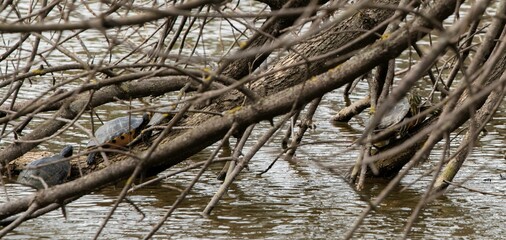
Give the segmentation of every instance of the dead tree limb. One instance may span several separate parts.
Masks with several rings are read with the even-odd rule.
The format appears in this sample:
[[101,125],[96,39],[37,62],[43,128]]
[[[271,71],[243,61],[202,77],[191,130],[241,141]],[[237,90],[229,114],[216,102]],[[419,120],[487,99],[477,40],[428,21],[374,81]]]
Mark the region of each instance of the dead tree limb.
[[[392,34],[391,38],[376,43],[342,64],[336,69],[324,73],[303,84],[296,85],[277,93],[269,95],[255,103],[242,108],[220,117],[214,117],[191,129],[169,142],[161,144],[152,154],[150,159],[143,160],[143,168],[151,167],[156,172],[178,163],[222,138],[234,122],[242,127],[289,112],[294,103],[299,106],[306,104],[328,92],[343,86],[376,66],[377,62],[384,61],[397,56],[407,47],[409,42],[417,40],[423,33],[406,34],[407,29],[402,28]],[[0,219],[7,217],[25,210],[33,199],[40,207],[69,198],[82,195],[122,179],[130,175],[138,164],[137,160],[130,158],[113,164],[106,168],[90,174],[79,179],[38,192],[34,197],[23,198],[0,205]],[[430,16],[434,19],[444,19],[453,12],[455,2],[447,0],[436,4]],[[432,26],[424,21],[422,26]],[[142,158],[142,153],[138,156]]]

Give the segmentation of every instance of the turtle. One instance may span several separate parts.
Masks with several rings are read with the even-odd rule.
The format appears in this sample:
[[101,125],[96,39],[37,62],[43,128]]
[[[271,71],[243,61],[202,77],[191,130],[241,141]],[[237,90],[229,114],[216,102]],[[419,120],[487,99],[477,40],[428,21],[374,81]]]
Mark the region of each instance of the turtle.
[[[406,97],[402,98],[398,103],[385,114],[377,126],[376,128],[376,132],[388,129],[400,123],[405,119],[414,116],[420,112],[422,99],[418,94],[414,93],[409,93]],[[409,129],[417,125],[422,120],[418,120],[413,122],[402,127],[396,131],[396,137],[398,136],[402,137]]]
[[26,167],[26,169],[21,172],[18,177],[17,182],[26,185],[33,187],[37,189],[41,189],[45,188],[44,182],[48,187],[63,183],[70,173],[71,167],[69,160],[62,160],[73,155],[73,148],[71,145],[67,145],[62,149],[60,153],[50,157],[45,157],[34,161],[30,163]]
[[[102,146],[105,148],[119,148],[127,146],[138,136],[148,123],[150,118],[149,114],[145,113],[142,117],[129,116],[119,117],[104,123],[103,125],[96,130],[95,134],[96,140],[92,139],[88,142],[87,146],[88,150],[98,146]],[[87,160],[87,164],[92,166],[95,162],[95,157],[97,154],[97,152],[93,152],[88,155]]]

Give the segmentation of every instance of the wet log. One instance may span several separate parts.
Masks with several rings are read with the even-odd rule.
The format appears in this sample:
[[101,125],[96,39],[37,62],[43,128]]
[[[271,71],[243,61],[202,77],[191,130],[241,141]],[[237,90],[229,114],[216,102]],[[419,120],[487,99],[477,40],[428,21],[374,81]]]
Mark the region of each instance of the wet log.
[[348,122],[352,118],[371,106],[370,101],[370,97],[369,95],[366,97],[361,99],[342,109],[335,115],[330,119],[334,122]]
[[[269,94],[255,102],[249,105],[224,114],[220,117],[207,118],[207,120],[173,139],[158,146],[150,157],[141,162],[133,158],[129,158],[111,165],[99,171],[91,173],[83,178],[45,190],[41,190],[36,197],[15,202],[10,202],[0,206],[0,218],[6,217],[19,212],[25,210],[30,202],[34,202],[39,206],[43,207],[55,202],[60,202],[68,198],[88,193],[88,192],[129,176],[138,167],[153,167],[161,170],[178,163],[206,147],[214,143],[224,136],[234,123],[243,128],[259,121],[271,119],[276,116],[289,112],[294,103],[301,104],[306,104],[322,95],[342,86],[369,71],[380,61],[396,57],[407,47],[409,42],[417,41],[423,34],[406,34],[406,29],[392,34],[390,41],[381,41],[342,64],[340,67],[313,78],[303,84],[286,86],[285,83],[278,83],[271,89],[285,89],[275,93],[271,93],[267,90],[257,94]],[[442,20],[452,13],[454,9],[454,1],[443,1],[435,4],[434,11],[430,16],[434,19]],[[423,33],[433,25],[425,22],[414,29],[423,29]],[[284,81],[289,75],[282,77],[276,77],[277,81]],[[307,71],[302,71],[297,76],[307,76]],[[273,86],[266,80],[261,83]],[[140,153],[140,158],[144,157],[146,153]],[[301,83],[308,78],[298,79]],[[296,69],[288,73],[297,73]],[[330,35],[334,31],[329,31]]]

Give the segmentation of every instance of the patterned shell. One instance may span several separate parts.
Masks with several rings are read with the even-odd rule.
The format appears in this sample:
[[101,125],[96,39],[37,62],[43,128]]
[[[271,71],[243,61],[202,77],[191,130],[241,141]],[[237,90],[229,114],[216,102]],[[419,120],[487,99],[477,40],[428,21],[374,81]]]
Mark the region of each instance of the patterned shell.
[[27,169],[23,170],[18,177],[17,182],[26,185],[31,186],[38,189],[43,189],[44,187],[43,182],[42,184],[41,179],[49,186],[57,185],[58,184],[63,183],[66,178],[70,172],[71,166],[69,161],[60,161],[65,158],[72,156],[73,149],[72,146],[66,146],[60,153],[50,157],[47,157],[36,160],[27,165]]
[[377,129],[385,129],[398,123],[402,121],[406,116],[410,110],[411,106],[407,97],[406,97],[402,99],[392,108],[391,108],[389,112],[384,115],[377,127]]
[[124,146],[131,142],[135,137],[136,133],[143,124],[144,121],[146,121],[144,117],[124,116],[125,117],[120,117],[107,122],[96,130],[95,136],[98,141],[98,143],[93,140],[89,140],[87,147],[91,147],[107,143],[112,143],[117,145]]

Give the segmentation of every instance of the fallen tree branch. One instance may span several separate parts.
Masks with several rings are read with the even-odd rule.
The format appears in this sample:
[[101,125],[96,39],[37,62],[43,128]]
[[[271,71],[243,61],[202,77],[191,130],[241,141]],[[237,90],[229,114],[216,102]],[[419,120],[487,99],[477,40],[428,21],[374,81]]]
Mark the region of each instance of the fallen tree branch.
[[[376,66],[377,62],[384,61],[397,56],[408,46],[408,42],[416,40],[424,34],[406,34],[407,29],[402,29],[392,34],[390,41],[379,41],[358,55],[344,63],[334,70],[326,72],[307,82],[289,88],[261,99],[256,103],[226,114],[222,117],[214,117],[166,143],[161,144],[152,154],[150,159],[146,159],[144,168],[150,167],[156,171],[161,171],[182,161],[222,138],[228,129],[235,123],[241,128],[263,120],[268,120],[290,111],[295,103],[298,106],[306,104],[328,92],[343,86]],[[129,158],[119,162],[115,162],[106,168],[70,182],[40,191],[33,196],[23,198],[0,205],[0,219],[7,217],[25,210],[33,199],[40,207],[44,207],[54,202],[62,201],[68,198],[80,196],[125,178],[133,172],[137,164],[135,159]],[[445,2],[434,14],[436,18],[444,18],[452,12],[453,8]],[[138,154],[142,160],[143,153]]]

